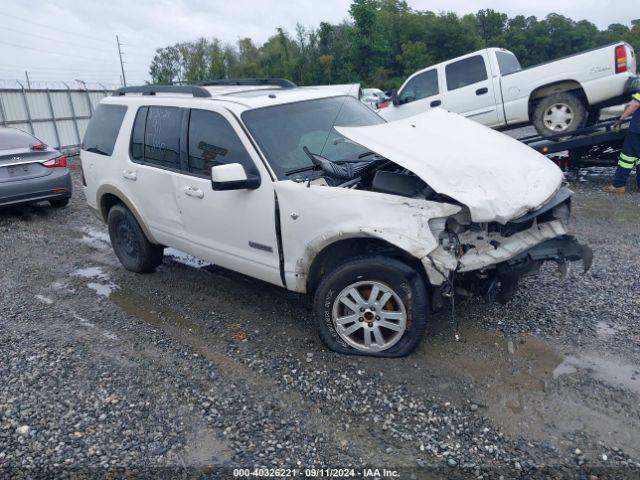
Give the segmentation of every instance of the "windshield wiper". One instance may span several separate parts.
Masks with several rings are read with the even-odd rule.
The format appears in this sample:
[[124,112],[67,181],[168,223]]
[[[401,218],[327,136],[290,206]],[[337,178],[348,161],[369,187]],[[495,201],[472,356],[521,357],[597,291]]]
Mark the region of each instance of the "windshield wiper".
[[309,166],[292,169],[285,172],[285,175],[288,176],[298,173],[301,173],[312,170],[319,170],[319,168],[315,165],[309,165]]

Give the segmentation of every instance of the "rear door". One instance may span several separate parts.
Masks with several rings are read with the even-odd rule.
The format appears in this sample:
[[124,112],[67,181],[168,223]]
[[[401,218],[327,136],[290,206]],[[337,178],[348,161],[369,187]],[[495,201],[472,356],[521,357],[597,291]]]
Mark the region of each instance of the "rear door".
[[120,173],[129,198],[132,198],[156,240],[169,245],[173,244],[173,238],[179,238],[183,233],[183,226],[175,194],[175,176],[181,172],[181,141],[183,126],[188,110],[183,108],[162,106],[143,106],[138,109],[134,123],[129,153],[129,162]]
[[[255,150],[233,116],[224,109],[212,110],[192,109],[189,116],[186,147],[187,170],[176,177],[176,195],[183,224],[184,249],[213,263],[281,286],[279,265],[279,254],[275,223],[275,196],[271,179]],[[261,184],[256,190],[245,189],[222,191],[213,190],[211,183],[211,167],[231,163],[240,163],[247,173],[261,176]]]
[[446,92],[442,97],[442,104],[445,109],[462,115],[473,120],[488,126],[496,126],[501,124],[498,112],[498,107],[495,95],[495,91],[488,67],[488,59],[487,52],[485,51],[444,65],[444,72]]
[[422,113],[431,108],[440,106],[442,102],[440,96],[440,88],[437,67],[429,70],[419,73],[410,78],[398,93],[399,104],[395,106],[390,106],[380,111],[380,115],[384,118],[390,121],[411,116]]

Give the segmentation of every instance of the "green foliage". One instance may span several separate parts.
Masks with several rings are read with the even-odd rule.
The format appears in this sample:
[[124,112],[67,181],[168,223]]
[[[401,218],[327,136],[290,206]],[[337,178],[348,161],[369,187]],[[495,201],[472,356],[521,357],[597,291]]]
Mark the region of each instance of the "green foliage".
[[257,45],[249,38],[242,38],[235,45],[223,44],[217,39],[199,39],[157,49],[149,70],[153,83],[194,82],[221,78],[244,77],[279,77],[288,78],[301,85],[353,83],[389,88],[398,87],[408,75],[429,65],[486,47],[502,47],[514,52],[525,67],[623,39],[633,45],[635,50],[640,50],[640,19],[630,21],[630,26],[618,23],[601,30],[587,20],[578,21],[553,13],[541,19],[519,15],[511,18],[492,9],[485,9],[462,17],[452,12],[437,13],[412,9],[405,0],[352,0],[349,12],[352,19],[339,24],[321,23],[317,28],[309,29],[298,24],[294,36],[280,28],[262,45]]

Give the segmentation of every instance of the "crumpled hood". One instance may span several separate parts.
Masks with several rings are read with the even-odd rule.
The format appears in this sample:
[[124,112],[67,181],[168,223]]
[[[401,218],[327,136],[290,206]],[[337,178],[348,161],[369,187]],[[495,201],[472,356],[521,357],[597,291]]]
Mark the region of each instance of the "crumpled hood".
[[561,170],[544,156],[513,138],[443,109],[436,108],[415,116],[384,124],[360,127],[335,127],[340,134],[374,152],[413,172],[438,193],[449,196],[468,207],[473,221],[478,222],[496,221],[503,224],[541,206],[560,188],[563,178]]

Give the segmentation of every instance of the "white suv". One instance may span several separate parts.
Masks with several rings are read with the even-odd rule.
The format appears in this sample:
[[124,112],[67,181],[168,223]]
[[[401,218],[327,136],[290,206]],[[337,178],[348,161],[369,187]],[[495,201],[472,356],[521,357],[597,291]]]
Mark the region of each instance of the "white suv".
[[321,338],[327,346],[338,352],[393,357],[409,354],[420,342],[431,310],[444,307],[455,295],[477,295],[504,302],[514,294],[520,276],[536,272],[546,259],[564,266],[566,261],[582,260],[588,269],[592,252],[567,234],[571,192],[562,186],[562,172],[548,159],[507,136],[440,109],[389,124],[355,98],[327,88],[299,88],[281,85],[260,87],[150,86],[121,89],[101,102],[92,119],[83,142],[81,157],[87,202],[108,224],[112,246],[124,267],[135,272],[149,272],[161,263],[165,246],[174,247],[218,265],[294,291],[315,295],[314,312]]

